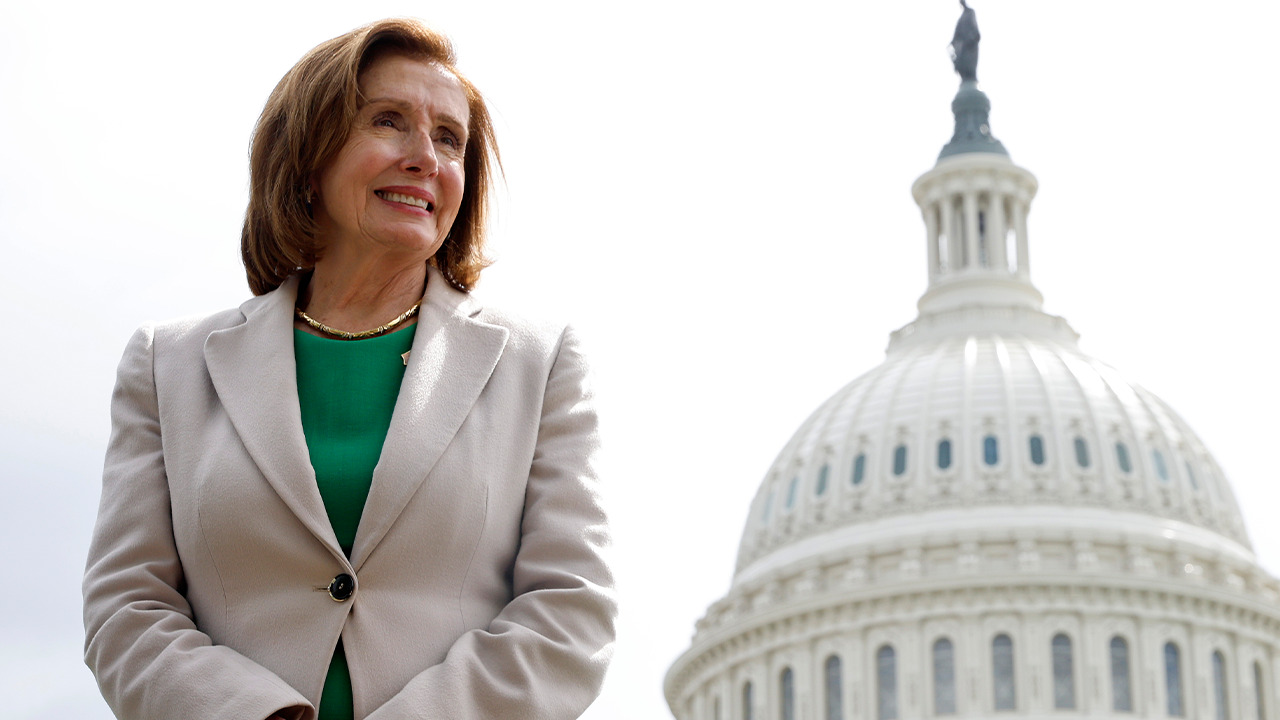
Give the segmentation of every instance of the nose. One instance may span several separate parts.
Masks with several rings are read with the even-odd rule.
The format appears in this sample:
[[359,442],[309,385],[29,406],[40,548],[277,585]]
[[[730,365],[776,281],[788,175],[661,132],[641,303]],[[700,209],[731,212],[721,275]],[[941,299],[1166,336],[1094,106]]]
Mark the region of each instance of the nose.
[[439,165],[432,138],[426,132],[413,132],[408,142],[404,158],[402,162],[402,169],[409,173],[431,177],[437,174]]

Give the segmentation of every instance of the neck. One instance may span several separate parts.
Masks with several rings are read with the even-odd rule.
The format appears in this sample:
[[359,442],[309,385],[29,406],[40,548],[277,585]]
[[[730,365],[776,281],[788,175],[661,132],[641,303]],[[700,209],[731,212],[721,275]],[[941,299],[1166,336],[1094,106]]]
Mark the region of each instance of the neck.
[[422,298],[426,281],[426,264],[420,261],[410,264],[392,265],[374,262],[352,262],[345,258],[326,255],[316,265],[309,281],[299,297],[298,306],[314,319],[328,326],[353,332],[359,332],[384,324],[407,310]]

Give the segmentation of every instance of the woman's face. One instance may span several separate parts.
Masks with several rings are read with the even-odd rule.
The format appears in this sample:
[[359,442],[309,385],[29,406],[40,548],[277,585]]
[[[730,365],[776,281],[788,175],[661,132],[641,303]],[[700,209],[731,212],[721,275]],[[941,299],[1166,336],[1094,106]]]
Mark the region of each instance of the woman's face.
[[464,88],[455,76],[437,64],[389,54],[371,63],[358,79],[364,102],[348,140],[331,163],[319,172],[317,180],[318,200],[313,207],[321,244],[326,254],[335,253],[344,257],[372,253],[386,253],[424,260],[433,255],[444,241],[458,213],[463,194],[464,163],[469,111]]

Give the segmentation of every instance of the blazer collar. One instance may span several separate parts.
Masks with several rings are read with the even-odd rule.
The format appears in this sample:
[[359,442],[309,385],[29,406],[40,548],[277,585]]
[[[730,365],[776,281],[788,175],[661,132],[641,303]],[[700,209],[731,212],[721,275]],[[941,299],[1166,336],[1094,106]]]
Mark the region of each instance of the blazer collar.
[[357,572],[425,481],[442,486],[429,489],[445,498],[450,489],[430,473],[462,425],[491,376],[507,343],[508,329],[475,319],[481,308],[470,295],[453,289],[434,266],[429,265],[427,283],[414,340],[390,425],[357,532],[351,558],[353,567]]
[[[365,505],[350,560],[356,572],[384,536],[427,477],[462,424],[494,370],[507,341],[508,330],[475,319],[480,307],[469,295],[453,289],[431,265],[409,359],[388,432]],[[293,316],[300,280],[296,274],[271,293],[248,300],[240,308],[245,320],[241,324],[211,333],[205,344],[205,358],[216,392],[248,452],[268,482],[297,518],[340,559],[345,560],[328,519],[311,466],[300,414],[293,343]]]

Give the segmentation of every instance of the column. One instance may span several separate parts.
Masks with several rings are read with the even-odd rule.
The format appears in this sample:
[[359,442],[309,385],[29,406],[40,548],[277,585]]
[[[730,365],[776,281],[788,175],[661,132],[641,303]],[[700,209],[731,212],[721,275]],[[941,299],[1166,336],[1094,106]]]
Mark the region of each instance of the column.
[[967,267],[977,269],[981,267],[981,254],[979,250],[979,235],[978,206],[976,192],[968,191],[963,194],[965,230],[965,235]]
[[988,250],[991,260],[991,267],[1003,273],[1008,272],[1008,257],[1006,244],[1007,222],[1004,195],[995,190],[989,196],[987,217],[988,233]]
[[940,274],[940,255],[938,245],[938,211],[936,203],[930,203],[925,206],[923,213],[927,231],[928,276],[930,283]]
[[732,697],[733,689],[733,684],[730,670],[726,668],[720,672],[716,682],[716,690],[720,705],[720,709],[719,718],[714,718],[714,720],[729,720],[734,717],[733,710],[733,701]]
[[818,718],[820,712],[815,705],[814,700],[815,696],[812,690],[814,675],[814,655],[815,649],[811,642],[804,645],[797,644],[797,648],[801,650],[796,655],[793,671],[795,673],[794,684],[795,718]]
[[1013,200],[1014,220],[1017,248],[1017,276],[1025,279],[1029,278],[1029,266],[1026,217],[1027,206],[1020,198]]
[[959,265],[961,255],[957,248],[959,244],[957,237],[958,227],[953,199],[949,196],[944,196],[940,204],[942,212],[942,222],[947,244],[947,274],[954,273]]

